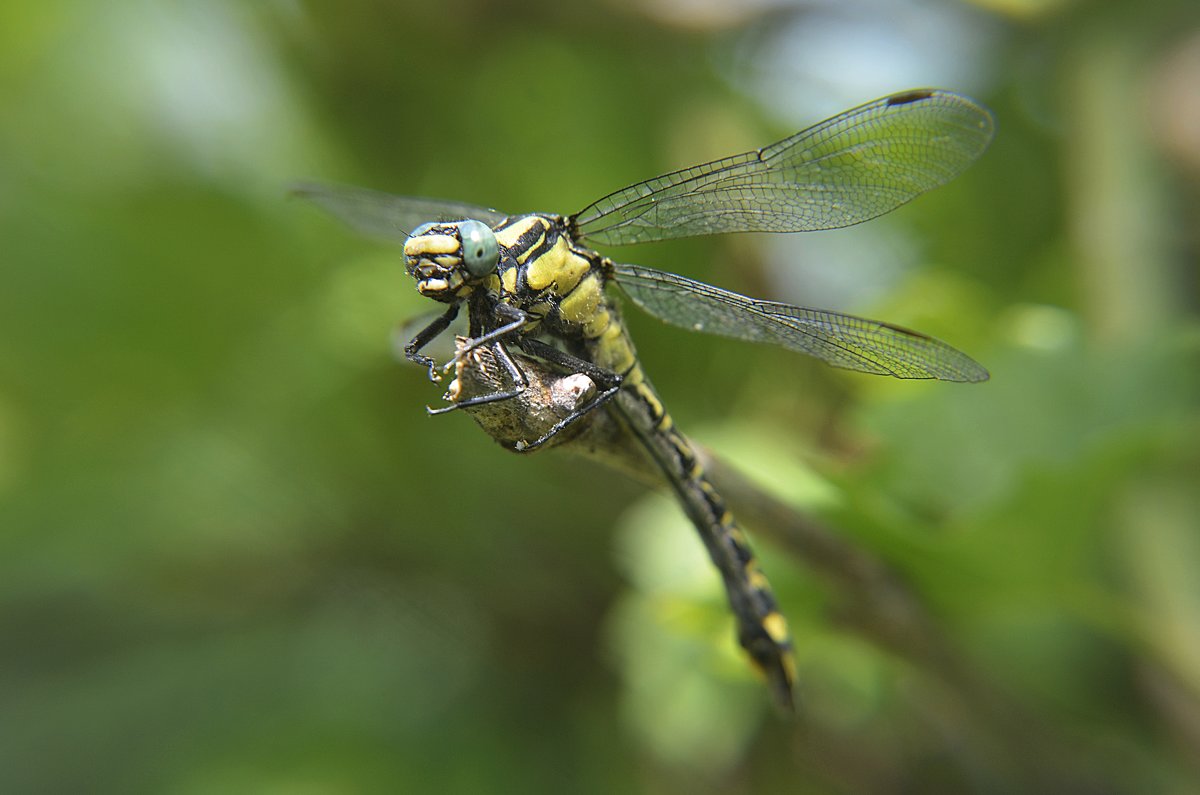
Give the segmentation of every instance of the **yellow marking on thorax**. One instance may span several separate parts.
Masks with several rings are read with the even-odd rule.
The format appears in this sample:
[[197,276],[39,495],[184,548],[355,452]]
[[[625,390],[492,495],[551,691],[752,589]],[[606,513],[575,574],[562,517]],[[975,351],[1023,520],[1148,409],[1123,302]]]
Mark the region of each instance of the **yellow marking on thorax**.
[[517,240],[536,225],[540,226],[544,234],[548,223],[545,219],[531,215],[517,220],[495,233],[499,244],[507,248],[511,248],[516,245]]
[[539,237],[527,246],[516,258],[517,263],[521,265],[525,265],[531,255],[536,249],[542,245],[545,240],[545,230],[543,229]]
[[[574,326],[580,327],[592,321],[603,301],[602,285],[598,273],[580,283],[562,299],[559,305],[559,315],[566,322]],[[533,286],[532,278],[529,278],[529,285]],[[545,258],[539,258],[539,262]],[[529,270],[526,276],[530,276]]]
[[518,273],[518,269],[514,267],[509,267],[502,275],[500,279],[500,285],[506,294],[513,294],[516,290],[516,282]]
[[461,245],[460,241],[452,235],[436,234],[427,234],[407,239],[404,245],[404,252],[407,257],[418,258],[446,254],[452,254],[460,251]]
[[574,253],[570,248],[565,237],[560,237],[552,247],[525,266],[526,282],[532,290],[542,290],[553,287],[555,293],[564,296],[574,291],[591,266],[588,260]]

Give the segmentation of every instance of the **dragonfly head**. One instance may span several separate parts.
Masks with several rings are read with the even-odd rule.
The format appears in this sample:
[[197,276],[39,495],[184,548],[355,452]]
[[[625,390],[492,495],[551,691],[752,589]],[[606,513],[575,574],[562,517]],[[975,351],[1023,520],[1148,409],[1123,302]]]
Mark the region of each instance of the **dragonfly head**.
[[414,230],[405,243],[406,270],[417,282],[417,289],[423,295],[440,301],[451,302],[461,297],[468,287],[495,273],[499,258],[499,245],[493,232],[486,224],[473,220],[427,223]]

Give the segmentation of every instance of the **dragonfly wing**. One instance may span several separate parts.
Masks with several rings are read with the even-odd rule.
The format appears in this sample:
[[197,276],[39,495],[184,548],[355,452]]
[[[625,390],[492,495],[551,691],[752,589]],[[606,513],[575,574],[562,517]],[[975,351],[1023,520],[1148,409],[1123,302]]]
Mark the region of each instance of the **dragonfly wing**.
[[634,265],[614,265],[616,281],[633,302],[652,315],[668,323],[692,330],[738,339],[775,344],[813,356],[841,368],[908,379],[933,379],[974,383],[988,379],[988,372],[964,353],[932,337],[891,324],[825,310],[810,309],[787,304],[754,299],[670,273]]
[[508,217],[502,212],[465,203],[413,197],[398,196],[358,187],[302,183],[292,187],[291,194],[312,202],[363,235],[402,243],[416,227],[423,223],[441,221],[478,220],[494,227]]
[[615,245],[738,231],[796,232],[845,227],[876,217],[955,177],[984,152],[993,137],[994,121],[989,111],[967,98],[947,91],[923,89],[889,96],[840,114],[766,148],[688,168],[636,184],[602,198],[570,219],[577,237],[598,244]]

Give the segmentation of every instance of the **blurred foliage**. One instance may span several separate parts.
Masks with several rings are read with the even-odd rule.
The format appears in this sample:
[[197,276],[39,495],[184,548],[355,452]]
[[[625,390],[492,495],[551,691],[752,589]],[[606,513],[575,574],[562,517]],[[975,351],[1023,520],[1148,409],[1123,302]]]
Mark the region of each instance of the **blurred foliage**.
[[[1197,301],[1200,249],[1200,12],[1194,1],[893,4],[615,0],[605,3],[198,2],[53,2],[3,5],[0,14],[0,511],[0,792],[1056,792],[1194,792],[1200,777],[1200,434]],[[776,720],[736,651],[722,596],[688,528],[670,502],[580,461],[503,453],[463,417],[426,418],[440,390],[390,354],[389,335],[400,320],[425,311],[389,250],[362,242],[283,195],[291,179],[317,178],[524,210],[571,212],[610,190],[677,166],[772,141],[803,123],[917,82],[964,90],[991,105],[1000,123],[994,148],[962,178],[886,219],[845,232],[772,240],[746,235],[635,248],[618,255],[748,292],[880,316],[948,339],[992,368],[988,385],[909,384],[837,372],[786,353],[688,334],[628,313],[644,362],[681,426],[890,567],[916,593],[956,663],[944,669],[902,655],[840,618],[843,598],[801,561],[759,544],[798,640],[804,705],[797,726]],[[830,252],[831,298],[794,276],[807,251]],[[813,108],[775,100],[761,85],[812,88]],[[820,52],[788,44],[795,31],[840,31]],[[837,253],[874,244],[878,262]]]

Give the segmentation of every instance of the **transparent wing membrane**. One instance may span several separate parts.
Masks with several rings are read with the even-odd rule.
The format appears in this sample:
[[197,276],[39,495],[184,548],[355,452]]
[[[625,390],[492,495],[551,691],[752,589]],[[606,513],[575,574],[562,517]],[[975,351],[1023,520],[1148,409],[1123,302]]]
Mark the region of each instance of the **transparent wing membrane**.
[[599,200],[570,219],[578,239],[597,244],[618,245],[700,235],[746,231],[793,232],[845,227],[879,216],[952,179],[981,155],[991,140],[994,126],[990,112],[967,98],[944,90],[921,90],[892,95],[845,112],[765,148],[691,167],[632,185]]
[[367,236],[403,243],[411,231],[424,222],[478,220],[493,227],[508,217],[502,212],[465,203],[394,195],[357,187],[303,183],[293,187],[290,193],[314,203],[358,232]]
[[771,343],[814,356],[836,367],[908,379],[933,379],[962,382],[976,382],[988,379],[988,372],[967,355],[934,338],[890,324],[839,313],[754,299],[673,274],[639,266],[615,264],[616,281],[633,302],[653,316],[686,329],[755,342]]

